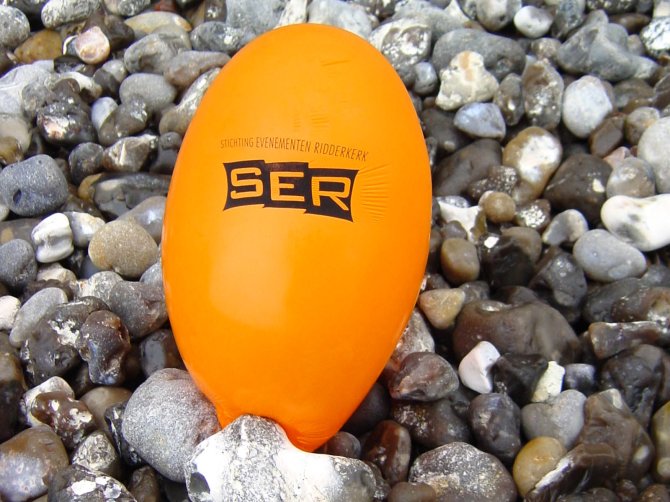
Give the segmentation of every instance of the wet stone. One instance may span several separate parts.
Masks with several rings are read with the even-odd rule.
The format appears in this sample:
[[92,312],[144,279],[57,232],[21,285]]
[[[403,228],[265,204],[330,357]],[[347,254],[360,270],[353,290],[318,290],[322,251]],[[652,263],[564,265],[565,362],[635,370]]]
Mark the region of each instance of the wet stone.
[[537,126],[549,130],[555,129],[559,125],[561,118],[562,102],[564,91],[564,85],[562,77],[553,66],[543,59],[525,67],[522,77],[525,115],[533,126]]
[[0,416],[0,441],[4,441],[10,439],[16,431],[16,427],[18,423],[21,397],[27,389],[23,376],[20,361],[15,355],[8,353],[0,352],[0,401],[3,407],[3,412]]
[[37,271],[37,264],[35,258],[33,249],[27,241],[22,239],[13,239],[1,245],[0,246],[0,281],[8,287],[10,291],[19,292],[24,289],[27,284],[35,279]]
[[530,402],[537,383],[547,367],[547,360],[542,356],[535,354],[523,355],[519,354],[507,353],[498,358],[493,367],[493,388],[496,392],[506,394],[511,398],[520,406],[524,406]]
[[667,324],[668,320],[668,306],[670,303],[670,289],[666,287],[648,287],[632,288],[613,302],[611,310],[611,320],[617,322],[646,321],[654,321],[662,324]]
[[30,500],[45,494],[52,478],[69,464],[68,455],[59,437],[48,426],[38,426],[23,431],[0,445],[0,495],[7,500]]
[[526,285],[531,278],[534,270],[533,261],[525,251],[520,243],[510,236],[494,236],[483,240],[483,244],[480,248],[482,274],[494,288],[516,285]]
[[380,421],[389,416],[390,404],[390,400],[386,388],[378,382],[375,382],[366,396],[355,411],[343,426],[342,429],[347,432],[358,435],[369,431]]
[[130,390],[121,387],[103,386],[93,388],[82,395],[80,399],[88,408],[94,417],[98,429],[104,431],[109,434],[108,426],[105,420],[105,411],[111,406],[126,402],[129,398],[131,394]]
[[48,287],[37,292],[25,302],[19,310],[16,317],[14,325],[10,333],[10,341],[15,347],[19,347],[37,328],[39,322],[51,309],[60,304],[66,303],[68,300],[67,296],[63,290],[55,287]]
[[549,472],[553,470],[562,457],[568,452],[561,442],[554,438],[545,436],[541,436],[532,439],[523,445],[516,458],[512,470],[515,483],[519,493],[523,497]]
[[538,199],[537,200],[521,205],[517,208],[514,220],[517,226],[528,228],[541,232],[549,223],[551,219],[551,205],[546,199]]
[[121,473],[121,467],[119,457],[111,441],[104,432],[99,430],[93,432],[84,438],[73,453],[72,458],[72,464],[80,465],[90,470],[101,472],[111,477],[116,478],[120,477]]
[[501,81],[493,97],[493,102],[497,105],[501,112],[505,121],[508,126],[513,126],[518,124],[523,116],[525,111],[523,107],[524,101],[522,80],[520,76],[511,72]]
[[656,344],[663,336],[663,332],[661,327],[658,323],[651,321],[637,321],[639,322],[619,323],[614,323],[596,322],[589,325],[586,335],[587,339],[590,344],[594,354],[599,359],[606,359],[627,349],[635,347],[641,344]]
[[360,458],[362,446],[357,437],[347,432],[339,431],[338,432],[319,448],[318,448],[317,452],[329,455],[333,455],[356,459]]
[[406,428],[391,420],[384,420],[375,427],[367,438],[362,448],[361,459],[372,462],[379,467],[384,478],[391,486],[407,479],[411,454],[411,442],[410,435]]
[[654,173],[649,164],[645,161],[635,157],[628,157],[614,167],[607,183],[606,189],[607,197],[611,198],[618,195],[637,198],[644,198],[656,195]]
[[22,398],[20,406],[23,417],[23,421],[28,425],[32,427],[44,424],[33,416],[31,412],[32,406],[36,398],[42,393],[57,392],[62,393],[70,397],[74,398],[74,392],[68,383],[63,379],[59,377],[53,377],[48,380],[26,391]]
[[142,371],[147,378],[156,371],[166,368],[175,368],[184,369],[184,365],[180,355],[173,335],[170,330],[165,329],[158,330],[145,337],[140,344],[140,348]]
[[566,390],[576,390],[587,396],[589,396],[597,390],[596,373],[596,369],[594,365],[583,363],[573,363],[565,366],[565,373],[563,383],[563,388]]
[[134,498],[121,482],[98,471],[91,470],[81,465],[74,464],[59,472],[52,480],[49,485],[49,500],[55,502],[84,502],[92,500],[105,500],[112,499],[118,502],[135,502]]
[[398,371],[388,385],[390,394],[393,399],[400,399],[418,401],[433,401],[443,398],[458,388],[459,382],[457,373],[450,363],[440,356],[430,352],[415,352],[404,358]]
[[106,310],[99,310],[90,314],[82,326],[79,347],[80,356],[88,363],[89,376],[94,383],[109,385],[121,384],[125,380],[124,362],[130,349],[130,343],[128,333],[126,328],[118,316]]
[[37,124],[41,134],[48,142],[61,146],[74,146],[77,144],[85,142],[95,142],[96,138],[96,134],[95,129],[89,117],[88,110],[79,103],[75,103],[63,100],[48,104],[42,108],[37,113]]
[[411,468],[409,478],[410,482],[424,482],[432,486],[438,496],[438,500],[461,500],[482,501],[493,499],[512,502],[516,500],[517,492],[512,477],[500,461],[490,454],[485,453],[466,443],[457,442],[437,448],[418,457]]
[[477,396],[471,401],[468,413],[468,422],[478,447],[484,451],[492,454],[507,465],[511,465],[517,453],[521,447],[521,416],[519,407],[508,395],[499,393],[490,393]]
[[491,73],[487,72],[484,66],[484,60],[479,53],[467,50],[458,53],[440,73],[441,86],[436,101],[436,105],[445,110],[455,110],[468,103],[483,102],[490,100],[494,95],[498,86],[497,80]]
[[573,252],[575,258],[586,274],[592,279],[604,282],[609,282],[625,278],[639,276],[645,271],[647,266],[645,258],[640,251],[620,240],[605,230],[597,229],[585,233],[575,244]]
[[637,499],[636,498],[637,502],[668,502],[670,499],[670,495],[666,486],[659,484],[652,484],[646,488],[642,491]]
[[41,422],[51,427],[61,439],[65,447],[69,450],[76,448],[82,441],[86,435],[95,429],[95,422],[93,416],[83,403],[73,399],[63,392],[48,392],[37,395],[31,407],[31,414]]

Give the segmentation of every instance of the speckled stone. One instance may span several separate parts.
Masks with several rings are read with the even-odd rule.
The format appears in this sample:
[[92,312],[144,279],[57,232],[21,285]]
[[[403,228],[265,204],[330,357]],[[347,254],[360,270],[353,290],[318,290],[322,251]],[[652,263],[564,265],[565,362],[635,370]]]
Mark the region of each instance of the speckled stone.
[[[345,2],[338,0],[313,0],[308,7],[308,22],[312,23],[332,25],[346,30],[356,34],[363,38],[367,38],[371,34],[373,26],[372,21],[362,6],[357,4]],[[252,31],[259,33],[259,27],[263,31],[268,29],[262,19],[270,17],[266,15],[260,18],[256,23],[263,23]],[[236,0],[236,4],[244,5],[246,3],[251,3],[251,0]],[[274,3],[280,3],[279,0],[274,0],[268,3],[270,7]],[[246,16],[251,15],[248,12]]]
[[436,101],[437,106],[445,110],[455,110],[468,103],[482,102],[492,99],[498,87],[497,79],[485,69],[483,57],[479,53],[470,51],[464,51],[457,54],[440,73],[441,86]]
[[524,71],[522,77],[525,115],[532,125],[551,130],[555,129],[559,124],[561,119],[562,103],[564,88],[563,78],[553,66],[545,60],[540,60],[527,66]]
[[23,239],[12,239],[0,246],[0,281],[13,291],[19,292],[24,289],[27,284],[35,279],[37,271],[37,262],[36,262],[33,249],[29,242]]
[[67,23],[82,21],[92,14],[96,10],[100,4],[100,0],[84,0],[73,3],[66,0],[48,0],[41,11],[41,20],[46,28],[57,28]]
[[140,39],[127,48],[124,54],[123,60],[127,70],[131,73],[138,73],[143,72],[147,73],[162,74],[170,61],[174,57],[181,51],[190,49],[190,43],[186,44],[176,35],[165,33],[153,33]]
[[12,49],[16,48],[20,44],[30,35],[30,26],[26,16],[20,9],[7,5],[0,5],[0,45]]
[[414,65],[424,60],[429,56],[431,47],[431,31],[429,26],[414,18],[401,18],[381,25],[372,32],[369,37],[370,43],[385,56],[401,77],[406,81],[412,77]]
[[50,483],[48,500],[54,502],[85,502],[95,500],[113,500],[117,502],[132,502],[136,500],[121,482],[96,470],[91,470],[79,464],[73,464],[59,472]]
[[36,293],[25,302],[19,310],[16,317],[13,329],[10,333],[10,341],[14,346],[19,347],[36,328],[41,318],[53,307],[67,302],[67,297],[63,289],[50,287],[41,290]]

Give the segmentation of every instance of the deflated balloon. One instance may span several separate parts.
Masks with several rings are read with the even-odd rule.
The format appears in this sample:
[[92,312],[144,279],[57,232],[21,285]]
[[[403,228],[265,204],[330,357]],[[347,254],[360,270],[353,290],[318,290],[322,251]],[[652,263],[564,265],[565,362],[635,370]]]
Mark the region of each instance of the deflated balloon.
[[222,426],[244,413],[276,419],[296,446],[311,451],[331,437],[351,415],[380,374],[406,324],[417,297],[427,257],[431,214],[430,175],[425,144],[414,108],[401,81],[384,57],[364,40],[343,30],[320,25],[295,25],[274,30],[250,42],[222,70],[205,95],[187,131],[177,161],[167,202],[162,243],[165,292],[171,324],[183,359],[198,386],[215,405]]

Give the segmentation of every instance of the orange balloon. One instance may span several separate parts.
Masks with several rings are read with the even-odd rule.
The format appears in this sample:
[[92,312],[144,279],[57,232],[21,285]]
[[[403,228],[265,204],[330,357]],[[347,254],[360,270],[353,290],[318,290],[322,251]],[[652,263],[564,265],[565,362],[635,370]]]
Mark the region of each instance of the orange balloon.
[[259,37],[242,49],[222,70],[205,95],[185,135],[172,180],[166,208],[162,245],[165,294],[174,334],[185,364],[199,387],[215,405],[222,426],[245,413],[276,419],[296,446],[311,451],[335,434],[356,408],[380,374],[406,324],[418,294],[428,252],[431,212],[430,172],[426,149],[417,115],[402,82],[385,58],[362,38],[333,27],[306,24],[279,28]]

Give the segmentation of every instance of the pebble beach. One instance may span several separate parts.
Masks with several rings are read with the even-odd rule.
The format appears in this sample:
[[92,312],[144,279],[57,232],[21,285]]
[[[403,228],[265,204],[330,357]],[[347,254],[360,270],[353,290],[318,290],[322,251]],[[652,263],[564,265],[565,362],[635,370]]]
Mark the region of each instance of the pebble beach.
[[[467,502],[670,502],[670,0],[0,0],[0,502],[192,501]],[[170,327],[163,288],[160,247],[166,197],[182,139],[206,90],[229,60],[252,39],[277,27],[306,22],[338,26],[367,40],[387,58],[407,88],[423,130],[432,176],[433,204],[430,251],[417,304],[383,373],[341,431],[312,454],[293,447],[280,426],[266,418],[244,415],[222,430],[212,404],[200,393],[186,370]]]

